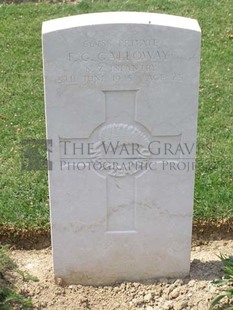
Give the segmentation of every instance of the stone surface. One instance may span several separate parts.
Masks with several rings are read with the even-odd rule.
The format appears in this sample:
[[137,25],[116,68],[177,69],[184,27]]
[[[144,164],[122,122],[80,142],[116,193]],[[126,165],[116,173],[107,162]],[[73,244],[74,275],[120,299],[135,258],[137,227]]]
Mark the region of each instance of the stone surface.
[[131,13],[121,12],[82,15],[54,20],[43,23],[43,51],[47,136],[50,141],[49,155],[51,163],[49,177],[53,255],[55,276],[66,283],[94,284],[109,284],[119,281],[138,281],[148,279],[166,277],[183,277],[189,274],[194,180],[194,165],[196,134],[200,48],[200,28],[195,20],[172,16],[146,13]]

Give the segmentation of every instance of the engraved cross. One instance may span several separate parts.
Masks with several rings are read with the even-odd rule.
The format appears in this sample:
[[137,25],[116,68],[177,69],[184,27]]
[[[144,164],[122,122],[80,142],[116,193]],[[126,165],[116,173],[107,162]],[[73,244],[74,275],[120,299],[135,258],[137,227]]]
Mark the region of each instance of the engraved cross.
[[[146,127],[137,121],[136,113],[137,109],[137,99],[138,89],[132,90],[103,90],[105,101],[105,121],[92,132],[89,138],[85,139],[74,139],[76,142],[85,141],[89,147],[90,141],[94,141],[92,151],[89,157],[93,164],[102,166],[99,170],[93,169],[99,174],[105,177],[106,181],[106,232],[111,233],[132,233],[137,231],[137,225],[136,223],[137,217],[136,213],[138,200],[137,195],[137,179],[143,176],[145,172],[149,169],[148,163],[152,160],[153,163],[161,163],[162,158],[158,156],[153,156],[152,148],[149,149],[150,142],[154,140],[163,141],[168,141],[170,144],[175,142],[179,143],[181,139],[181,133],[163,136],[155,136],[151,135]],[[62,139],[66,149],[66,144],[68,145],[72,139]],[[180,157],[175,159],[179,161]],[[68,171],[69,169],[69,161],[68,163]]]
[[[106,192],[107,215],[106,232],[137,232],[136,224],[137,196],[137,178],[141,177],[145,171],[141,169],[147,163],[151,156],[148,150],[148,146],[151,140],[156,138],[160,139],[164,137],[153,137],[143,125],[136,121],[136,112],[137,96],[138,90],[107,90],[103,92],[105,97],[106,111],[105,123],[101,127],[99,131],[99,142],[96,143],[96,150],[98,150],[94,156],[94,160],[107,164],[105,167],[109,167],[110,169],[106,176],[107,187]],[[119,148],[118,152],[114,152],[117,148],[113,149],[112,157],[108,152],[104,154],[98,148],[102,143],[111,144]],[[182,135],[180,134],[165,136],[170,142],[175,141],[180,141]],[[114,163],[118,165],[114,170]],[[134,146],[132,149],[130,146]]]

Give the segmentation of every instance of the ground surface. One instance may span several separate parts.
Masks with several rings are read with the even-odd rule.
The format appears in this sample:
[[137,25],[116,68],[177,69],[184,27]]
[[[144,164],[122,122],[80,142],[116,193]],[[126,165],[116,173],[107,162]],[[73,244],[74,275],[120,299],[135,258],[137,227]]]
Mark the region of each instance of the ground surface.
[[197,246],[193,246],[190,278],[183,280],[175,280],[161,279],[152,283],[124,283],[112,286],[100,287],[85,287],[80,285],[63,287],[54,284],[52,268],[51,249],[35,250],[16,250],[12,251],[12,256],[17,263],[21,270],[29,272],[32,275],[38,277],[39,282],[30,281],[23,283],[22,278],[18,278],[16,284],[20,292],[29,296],[32,300],[34,305],[34,309],[77,310],[91,309],[96,310],[114,310],[118,309],[125,310],[138,309],[155,310],[167,310],[171,309],[178,310],[184,309],[189,310],[207,310],[211,299],[219,293],[219,289],[211,283],[211,280],[217,279],[223,275],[222,268],[222,264],[217,255],[221,254],[232,255],[233,251],[233,240],[221,240],[217,241],[212,241],[207,244]]

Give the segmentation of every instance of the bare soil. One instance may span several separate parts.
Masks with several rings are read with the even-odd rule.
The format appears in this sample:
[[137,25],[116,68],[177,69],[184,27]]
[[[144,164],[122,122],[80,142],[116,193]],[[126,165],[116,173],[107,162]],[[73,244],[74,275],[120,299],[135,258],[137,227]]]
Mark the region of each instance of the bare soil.
[[[168,279],[164,278],[148,282],[138,283],[123,283],[110,286],[95,287],[91,286],[72,285],[65,287],[59,286],[54,283],[52,267],[52,257],[50,248],[39,250],[11,250],[12,257],[17,263],[20,269],[38,278],[38,282],[31,280],[26,282],[18,275],[15,280],[19,292],[27,296],[33,301],[34,309],[77,310],[91,309],[96,310],[132,310],[136,309],[157,310],[205,310],[209,309],[210,300],[219,293],[221,288],[217,287],[210,282],[223,276],[222,264],[218,256],[220,254],[233,255],[233,240],[217,240],[200,245],[194,244],[192,250],[192,257],[190,278],[184,279]],[[233,301],[225,299],[224,302],[232,302],[233,306]]]

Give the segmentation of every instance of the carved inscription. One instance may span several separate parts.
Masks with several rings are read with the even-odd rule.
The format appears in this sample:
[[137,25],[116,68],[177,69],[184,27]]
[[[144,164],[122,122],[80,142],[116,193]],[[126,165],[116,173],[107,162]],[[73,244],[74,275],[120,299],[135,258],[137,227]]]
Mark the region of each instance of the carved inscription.
[[164,61],[168,58],[169,54],[169,49],[168,51],[164,50],[157,50],[151,51],[147,50],[127,51],[123,51],[117,50],[119,51],[107,51],[96,53],[87,52],[81,53],[69,53],[68,60],[73,62],[80,61],[105,61],[121,62],[123,61],[128,62],[135,61],[133,62],[152,61]]
[[183,82],[184,78],[182,74],[176,70],[169,70],[169,61],[174,58],[174,51],[167,46],[162,46],[160,42],[153,38],[147,40],[135,38],[133,39],[123,39],[118,41],[108,40],[84,40],[81,44],[80,50],[73,50],[68,53],[66,57],[68,64],[68,68],[64,74],[58,76],[56,80],[57,83],[69,85],[69,84],[92,85],[106,85],[106,83],[114,85],[124,82],[141,82],[141,77],[147,83]]

